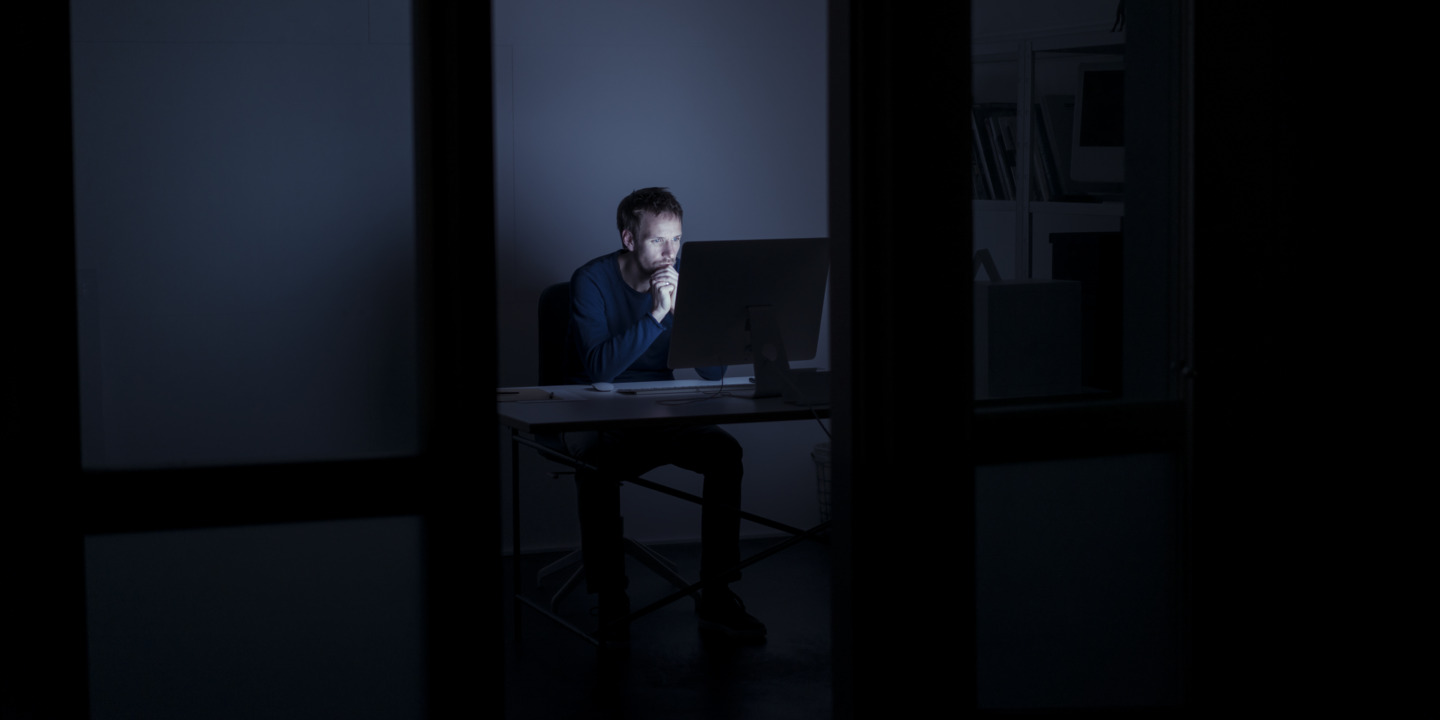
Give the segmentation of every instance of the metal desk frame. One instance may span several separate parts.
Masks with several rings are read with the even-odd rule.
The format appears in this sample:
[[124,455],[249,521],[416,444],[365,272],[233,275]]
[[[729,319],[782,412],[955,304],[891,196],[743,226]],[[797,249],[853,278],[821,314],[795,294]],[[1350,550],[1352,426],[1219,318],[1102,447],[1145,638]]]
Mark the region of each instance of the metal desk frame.
[[[801,407],[776,398],[755,399],[726,396],[700,400],[697,393],[657,395],[628,395],[593,391],[585,386],[549,386],[540,388],[513,388],[537,399],[497,402],[500,423],[510,429],[512,460],[512,565],[515,608],[514,630],[517,649],[521,638],[521,606],[528,606],[598,647],[599,639],[521,593],[520,446],[526,446],[551,459],[573,467],[591,469],[589,465],[535,439],[537,435],[601,429],[642,429],[646,427],[770,422],[829,417],[829,407]],[[743,560],[729,570],[738,571],[805,540],[827,541],[823,536],[829,525],[828,521],[804,530],[739,509],[740,518],[786,533],[789,537]],[[615,626],[627,624],[706,586],[703,580],[688,584],[616,621]],[[704,498],[635,476],[623,481],[696,504],[704,504]],[[697,398],[696,403],[666,404],[658,401]]]

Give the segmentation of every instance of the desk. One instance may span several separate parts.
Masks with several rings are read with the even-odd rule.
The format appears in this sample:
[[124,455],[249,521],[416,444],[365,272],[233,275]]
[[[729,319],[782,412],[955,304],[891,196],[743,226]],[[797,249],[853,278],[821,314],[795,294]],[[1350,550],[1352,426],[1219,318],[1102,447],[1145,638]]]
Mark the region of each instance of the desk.
[[[522,444],[546,454],[563,455],[557,448],[538,441],[534,437],[566,432],[686,425],[730,424],[782,421],[829,417],[829,407],[801,407],[777,398],[756,399],[725,396],[707,398],[698,392],[650,395],[631,395],[591,390],[588,386],[549,386],[537,388],[505,388],[523,398],[540,398],[496,402],[501,425],[510,429],[512,453],[512,562],[516,603],[515,628],[517,643],[520,635],[520,604],[528,605],[597,645],[597,638],[560,618],[550,610],[521,595],[519,490],[520,484],[519,449]],[[784,532],[792,536],[742,561],[734,570],[744,568],[804,540],[814,539],[828,529],[828,521],[806,531],[741,510],[741,518]],[[704,584],[698,581],[633,612],[621,622],[628,622],[694,592]],[[700,497],[637,477],[625,481],[697,504],[704,503]]]
[[[501,424],[521,433],[540,434],[603,429],[629,429],[660,426],[726,424],[778,421],[829,417],[829,407],[808,408],[791,404],[780,398],[755,399],[726,396],[706,399],[696,392],[642,395],[595,391],[586,386],[551,386],[532,389],[551,395],[553,399],[497,402]],[[696,401],[678,405],[674,401],[691,399]],[[533,388],[510,388],[506,390],[526,391]]]

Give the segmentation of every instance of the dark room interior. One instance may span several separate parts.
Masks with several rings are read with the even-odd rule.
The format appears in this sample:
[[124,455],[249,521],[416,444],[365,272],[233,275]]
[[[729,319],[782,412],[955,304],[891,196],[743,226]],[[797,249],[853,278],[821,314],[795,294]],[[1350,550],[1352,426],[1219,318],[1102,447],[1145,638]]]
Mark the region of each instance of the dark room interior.
[[[1332,238],[1352,231],[1333,199],[1357,160],[1320,150],[1351,118],[1315,109],[1317,99],[1353,89],[1356,66],[1316,49],[1345,19],[1235,1],[1130,5],[1128,27],[1163,27],[1173,44],[1149,50],[1174,63],[1173,134],[1147,162],[1174,172],[1150,187],[1156,231],[1174,239],[1175,328],[1162,396],[1100,404],[976,404],[970,353],[957,355],[949,409],[895,384],[916,373],[917,339],[943,331],[968,349],[974,329],[972,299],[932,269],[972,266],[970,144],[952,128],[969,114],[971,5],[827,2],[828,218],[832,241],[830,352],[833,372],[834,520],[828,546],[804,545],[754,577],[757,595],[798,598],[770,653],[698,647],[683,602],[642,631],[654,652],[617,671],[562,632],[527,619],[528,646],[516,650],[502,537],[501,448],[488,397],[500,374],[495,132],[491,3],[413,0],[411,75],[386,88],[347,88],[357,97],[408,91],[414,113],[393,129],[413,139],[414,206],[394,216],[414,225],[414,255],[387,257],[383,237],[337,275],[413,264],[414,288],[385,286],[365,322],[400,322],[411,358],[286,392],[327,398],[401,362],[408,380],[386,390],[388,405],[285,418],[293,427],[256,429],[271,458],[187,459],[168,465],[100,461],[83,409],[94,401],[81,346],[87,319],[77,164],[71,13],[67,3],[33,3],[14,10],[17,58],[11,115],[19,152],[8,247],[4,475],[0,485],[0,713],[5,719],[119,717],[117,707],[174,718],[220,704],[234,716],[485,717],[794,717],[806,713],[848,718],[1005,714],[1192,717],[1261,710],[1290,714],[1325,709],[1425,717],[1430,672],[1400,651],[1428,652],[1429,624],[1412,616],[1424,565],[1410,562],[1425,524],[1391,519],[1394,508],[1415,508],[1413,467],[1399,472],[1388,419],[1334,380],[1394,372],[1362,333],[1363,304],[1333,288],[1358,272]],[[987,628],[974,622],[995,596],[975,579],[992,568],[984,533],[1042,526],[1051,516],[977,512],[992,479],[1014,480],[1034,464],[1122,457],[1174,481],[1153,499],[1127,486],[1075,493],[1081,504],[1110,492],[1124,503],[1169,502],[1174,515],[1134,522],[1175,540],[1164,557],[1118,544],[1107,557],[1164,566],[1172,646],[1156,642],[1170,666],[1115,671],[1127,703],[1025,701],[1026,677],[981,675]],[[370,411],[414,418],[377,439],[337,429],[330,457],[290,451],[287,435]],[[286,317],[286,294],[308,288],[302,267],[276,286],[277,356],[319,327],[341,346],[357,337],[324,318]],[[243,600],[244,612],[212,617],[198,610],[208,597],[167,595],[156,589],[184,574],[214,578],[206,593]],[[164,636],[169,662],[208,682],[158,697],[148,643]],[[1062,622],[1097,635],[1116,609],[1074,602]],[[982,707],[983,687],[1019,687],[1019,707]],[[282,661],[226,654],[275,637]],[[1132,576],[1092,576],[1086,587],[1148,587]],[[334,150],[348,180],[387,184]],[[143,623],[106,636],[96,630],[121,611]],[[267,402],[238,385],[224,399],[239,409]],[[253,262],[196,250],[196,263]],[[295,146],[322,156],[333,149],[302,137]],[[918,282],[913,242],[929,243]],[[197,539],[177,551],[167,532]],[[270,528],[258,547],[244,529]],[[205,337],[221,347],[251,338]],[[1085,659],[1055,661],[1082,674]]]

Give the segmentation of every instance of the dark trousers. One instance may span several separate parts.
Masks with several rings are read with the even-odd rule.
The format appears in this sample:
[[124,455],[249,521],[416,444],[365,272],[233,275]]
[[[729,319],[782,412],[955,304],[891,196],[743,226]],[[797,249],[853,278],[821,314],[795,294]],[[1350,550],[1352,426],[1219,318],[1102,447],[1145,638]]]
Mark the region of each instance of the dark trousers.
[[729,433],[714,425],[656,430],[605,432],[567,433],[564,440],[571,454],[599,468],[599,472],[578,472],[576,477],[583,553],[588,591],[598,594],[626,588],[622,542],[623,523],[620,510],[619,483],[664,465],[674,465],[703,475],[703,500],[701,515],[701,580],[716,580],[711,588],[739,580],[739,572],[719,575],[739,562],[739,513],[743,467],[741,446]]

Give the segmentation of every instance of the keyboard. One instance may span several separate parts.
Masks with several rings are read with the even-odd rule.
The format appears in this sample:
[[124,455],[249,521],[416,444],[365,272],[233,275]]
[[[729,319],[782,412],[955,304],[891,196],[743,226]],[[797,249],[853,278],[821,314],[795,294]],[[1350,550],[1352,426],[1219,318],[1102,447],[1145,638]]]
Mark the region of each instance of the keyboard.
[[708,392],[713,393],[723,390],[727,392],[749,392],[754,390],[754,383],[728,378],[723,382],[716,380],[683,380],[615,383],[615,392],[640,395],[663,394],[679,394]]

